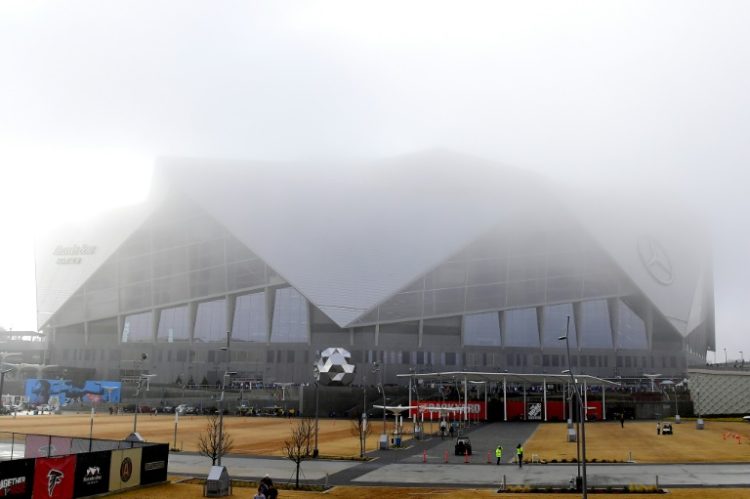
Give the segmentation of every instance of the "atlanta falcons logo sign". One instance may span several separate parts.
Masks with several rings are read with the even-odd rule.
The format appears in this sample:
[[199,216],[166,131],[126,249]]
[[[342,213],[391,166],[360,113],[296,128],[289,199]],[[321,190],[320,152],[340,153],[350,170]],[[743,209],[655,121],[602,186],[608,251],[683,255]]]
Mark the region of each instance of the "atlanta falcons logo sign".
[[56,469],[52,469],[47,473],[48,483],[48,496],[51,497],[56,486],[61,483],[64,477],[64,473],[61,471]]

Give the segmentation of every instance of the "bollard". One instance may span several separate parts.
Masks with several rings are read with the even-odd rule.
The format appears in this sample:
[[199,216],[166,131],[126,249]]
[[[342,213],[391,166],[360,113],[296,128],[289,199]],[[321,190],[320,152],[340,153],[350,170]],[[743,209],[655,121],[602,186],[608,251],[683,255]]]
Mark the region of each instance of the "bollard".
[[427,454],[425,449],[423,452],[423,463],[426,463],[427,461]]
[[444,453],[444,462],[447,463],[448,463],[448,453],[447,449]]
[[659,489],[659,480],[658,475],[656,475],[655,480],[655,484],[657,489]]
[[469,463],[469,455],[467,450],[465,450],[464,457],[464,463],[467,464]]
[[324,489],[326,489],[326,491],[329,487],[329,474],[326,472],[325,476]]
[[506,475],[503,475],[502,488],[504,490],[506,490],[507,486],[506,477]]

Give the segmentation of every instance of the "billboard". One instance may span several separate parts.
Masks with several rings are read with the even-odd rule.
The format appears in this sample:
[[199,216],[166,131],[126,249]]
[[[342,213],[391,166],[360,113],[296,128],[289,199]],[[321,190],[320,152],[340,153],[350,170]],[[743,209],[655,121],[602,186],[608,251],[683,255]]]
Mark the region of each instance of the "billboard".
[[87,380],[82,385],[78,386],[67,380],[26,379],[25,394],[30,405],[41,405],[46,404],[57,407],[63,406],[71,403],[88,404],[95,405],[101,403],[120,403],[121,381],[109,381]]

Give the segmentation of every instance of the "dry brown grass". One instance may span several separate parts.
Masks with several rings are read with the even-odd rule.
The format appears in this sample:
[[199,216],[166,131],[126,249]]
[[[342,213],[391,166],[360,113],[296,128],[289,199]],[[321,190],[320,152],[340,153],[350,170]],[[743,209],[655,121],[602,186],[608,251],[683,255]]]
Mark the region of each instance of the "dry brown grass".
[[[232,453],[277,456],[283,455],[283,441],[289,438],[295,419],[277,418],[224,416],[225,430],[232,436],[234,443]],[[72,415],[48,415],[5,417],[0,418],[0,431],[89,437],[89,414]],[[355,457],[359,455],[359,438],[352,434],[351,421],[344,419],[321,419],[319,429],[319,452],[325,456]],[[148,441],[174,444],[174,415],[138,415],[137,431]],[[96,414],[94,420],[93,438],[123,439],[132,431],[133,415],[112,416],[108,414]],[[204,431],[207,421],[205,416],[183,416],[179,420],[177,445],[185,451],[197,451],[198,435]],[[367,450],[377,449],[380,424],[376,424],[376,430],[368,437]]]
[[[679,425],[673,425],[675,435],[657,436],[655,422],[626,422],[622,429],[619,422],[599,422],[586,425],[586,442],[588,459],[625,461],[628,457],[628,453],[632,451],[633,459],[640,463],[683,462],[750,462],[750,427],[747,423],[706,421],[705,430],[696,430],[693,422],[685,422]],[[576,458],[576,443],[566,443],[566,425],[562,423],[542,424],[524,446],[527,455],[538,454],[543,460]],[[741,436],[740,443],[728,434]]]

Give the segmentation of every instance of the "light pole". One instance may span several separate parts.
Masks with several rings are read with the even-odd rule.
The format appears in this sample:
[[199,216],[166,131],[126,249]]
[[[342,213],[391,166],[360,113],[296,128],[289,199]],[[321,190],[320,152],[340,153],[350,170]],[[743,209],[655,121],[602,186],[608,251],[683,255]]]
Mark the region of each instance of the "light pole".
[[[137,384],[137,388],[135,400],[136,400],[136,406],[134,412],[133,433],[137,433],[137,417],[140,409],[139,398],[139,394],[142,400],[143,396],[143,392],[149,391],[150,385],[150,379],[156,376],[155,374],[140,374]],[[142,390],[144,381],[145,381],[146,385],[145,390]]]
[[741,366],[744,366],[744,360],[743,351],[740,350],[739,353],[740,353],[741,361]]
[[223,441],[223,415],[224,413],[223,404],[225,389],[226,382],[226,378],[238,374],[233,371],[225,371],[222,377],[221,393],[219,401],[219,426],[218,449],[218,466],[221,466],[223,451],[224,442]]
[[566,327],[566,334],[558,338],[561,341],[565,340],[566,348],[566,356],[568,368],[562,374],[569,374],[575,391],[579,409],[578,418],[580,422],[581,434],[580,432],[581,442],[581,459],[580,459],[582,471],[582,498],[587,499],[587,483],[586,462],[585,429],[585,419],[583,416],[585,408],[581,397],[576,379],[571,369],[570,357],[569,336],[570,316],[567,316]]
[[373,362],[373,366],[372,370],[374,374],[380,373],[380,381],[379,385],[382,393],[383,399],[383,434],[386,438],[387,443],[386,418],[386,396],[385,394],[381,368],[377,362]]
[[313,455],[314,458],[317,458],[319,454],[318,445],[319,421],[319,388],[320,372],[317,364],[313,364],[313,377],[315,385],[315,437]]
[[727,349],[725,348],[723,348],[723,350],[725,354],[725,365],[729,364],[728,363],[727,353]]

